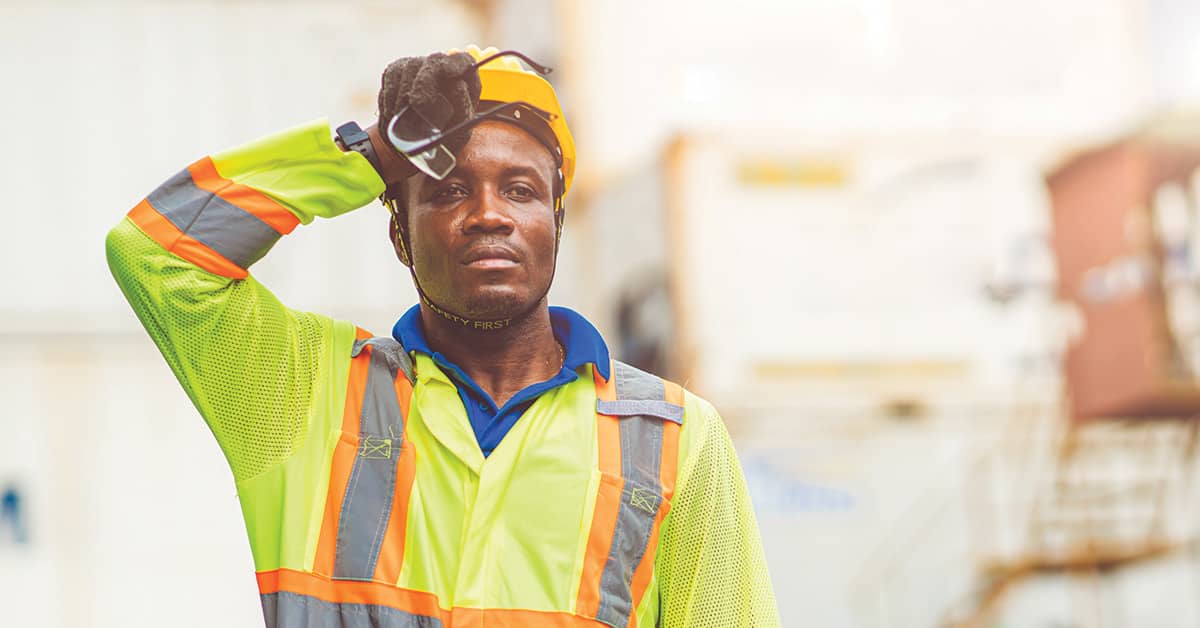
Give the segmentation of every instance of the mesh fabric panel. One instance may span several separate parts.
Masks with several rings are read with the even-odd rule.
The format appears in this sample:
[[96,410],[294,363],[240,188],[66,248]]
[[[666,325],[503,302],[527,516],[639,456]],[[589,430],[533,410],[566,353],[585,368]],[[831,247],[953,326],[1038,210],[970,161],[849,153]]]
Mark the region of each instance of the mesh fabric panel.
[[664,628],[759,628],[779,626],[777,609],[754,514],[743,476],[727,430],[716,412],[710,410],[701,417],[703,434],[697,450],[689,456],[666,520],[656,561],[660,598],[660,626]]
[[283,306],[268,290],[251,277],[236,281],[209,273],[169,253],[126,218],[110,232],[107,242],[109,265],[121,289],[176,376],[214,433],[238,481],[246,480],[285,460],[305,438],[312,392],[324,343],[332,328],[329,318],[293,311]]

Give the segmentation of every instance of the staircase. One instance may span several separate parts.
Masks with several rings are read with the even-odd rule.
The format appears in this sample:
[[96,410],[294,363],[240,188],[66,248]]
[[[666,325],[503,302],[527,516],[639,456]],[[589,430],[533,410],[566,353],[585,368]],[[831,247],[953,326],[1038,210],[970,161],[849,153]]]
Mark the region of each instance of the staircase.
[[[975,536],[980,587],[967,599],[951,607],[943,625],[965,628],[987,625],[1007,589],[1024,578],[1043,573],[1066,573],[1100,575],[1132,563],[1158,557],[1184,548],[1194,541],[1195,530],[1187,523],[1194,520],[1196,453],[1200,423],[1192,419],[1130,422],[1099,422],[1072,426],[1052,445],[1050,463],[1041,470],[1034,464],[1027,511],[1028,521],[1018,545],[997,543],[985,536]],[[976,493],[974,501],[992,526],[999,525],[1024,509],[1011,509],[1012,501],[991,499],[990,509],[978,499],[987,500],[988,493]],[[1028,463],[1029,453],[1015,451],[1012,443],[993,454],[1010,463],[983,467],[993,474],[1004,468],[1008,482],[1023,479],[1012,463]],[[984,473],[967,485],[978,488],[997,487],[997,478]],[[1008,486],[1007,497],[1022,494],[1018,487]]]

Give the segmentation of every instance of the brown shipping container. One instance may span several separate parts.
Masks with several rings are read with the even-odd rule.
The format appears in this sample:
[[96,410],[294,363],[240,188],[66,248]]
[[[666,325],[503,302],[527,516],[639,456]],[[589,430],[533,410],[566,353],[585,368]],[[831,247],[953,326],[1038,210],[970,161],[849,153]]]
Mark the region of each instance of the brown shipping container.
[[1162,276],[1164,250],[1155,236],[1153,206],[1156,190],[1167,181],[1187,182],[1200,160],[1198,149],[1141,139],[1132,139],[1080,155],[1049,175],[1047,181],[1052,204],[1053,244],[1058,267],[1060,297],[1078,306],[1084,325],[1081,336],[1069,347],[1064,366],[1073,419],[1173,417],[1200,413],[1200,383],[1181,358],[1168,323]]

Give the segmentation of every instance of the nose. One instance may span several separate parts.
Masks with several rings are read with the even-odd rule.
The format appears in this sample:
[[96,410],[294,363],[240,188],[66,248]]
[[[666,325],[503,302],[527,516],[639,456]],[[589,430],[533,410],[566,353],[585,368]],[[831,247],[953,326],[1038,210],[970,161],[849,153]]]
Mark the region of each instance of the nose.
[[507,234],[513,231],[515,224],[510,214],[507,200],[494,186],[486,185],[474,198],[463,224],[463,230],[467,233],[498,233]]

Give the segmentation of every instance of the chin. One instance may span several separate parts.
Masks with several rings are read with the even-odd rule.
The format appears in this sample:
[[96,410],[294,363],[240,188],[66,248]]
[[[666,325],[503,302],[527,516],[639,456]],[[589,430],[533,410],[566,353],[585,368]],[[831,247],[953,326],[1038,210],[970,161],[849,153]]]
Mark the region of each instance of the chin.
[[464,315],[470,318],[486,320],[493,320],[511,318],[522,315],[531,309],[536,303],[529,302],[532,297],[511,290],[499,288],[483,289],[463,302]]

